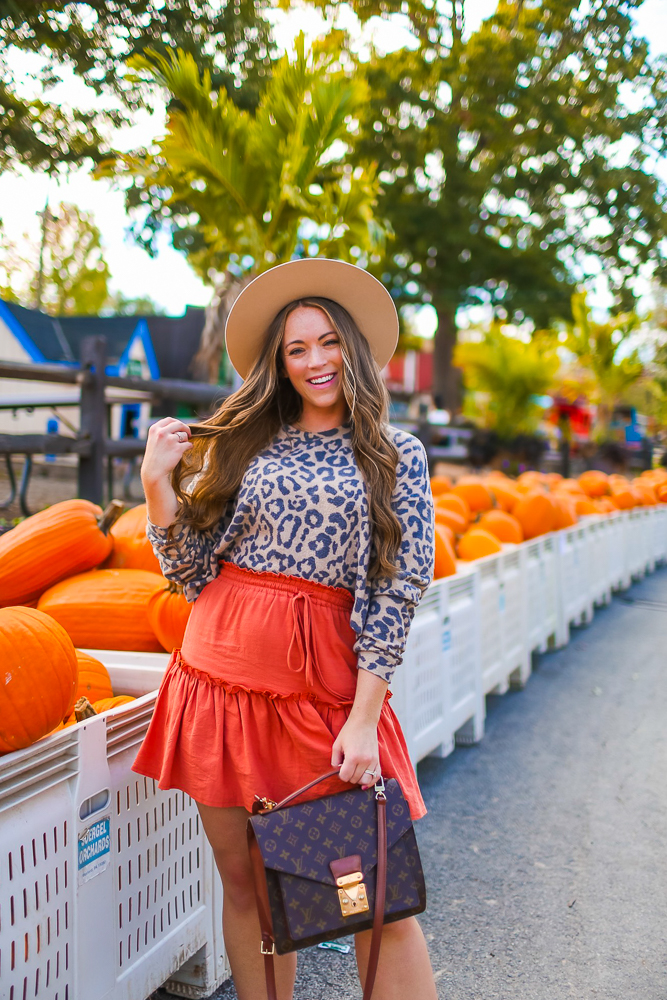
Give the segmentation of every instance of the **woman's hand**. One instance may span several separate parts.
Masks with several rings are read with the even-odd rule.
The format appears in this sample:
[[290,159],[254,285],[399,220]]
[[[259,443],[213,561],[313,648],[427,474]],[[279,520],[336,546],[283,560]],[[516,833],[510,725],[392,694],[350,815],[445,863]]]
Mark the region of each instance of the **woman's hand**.
[[158,421],[149,428],[145,452],[141,470],[141,476],[147,503],[148,517],[153,524],[166,528],[174,521],[178,508],[178,502],[170,481],[170,475],[185,453],[193,448],[189,426],[176,418],[168,417]]
[[342,781],[361,785],[365,787],[373,785],[380,772],[377,727],[373,722],[356,718],[351,715],[345,723],[333,745],[331,762],[333,766],[341,765],[339,775]]
[[186,452],[192,449],[190,427],[176,418],[167,417],[158,421],[149,428],[145,452],[141,470],[142,483],[147,484],[155,484],[168,477]]
[[377,729],[388,686],[387,682],[375,674],[361,668],[357,674],[357,683],[354,701],[348,718],[333,745],[331,762],[333,766],[341,765],[340,776],[343,781],[358,784],[367,787],[374,784],[380,772]]

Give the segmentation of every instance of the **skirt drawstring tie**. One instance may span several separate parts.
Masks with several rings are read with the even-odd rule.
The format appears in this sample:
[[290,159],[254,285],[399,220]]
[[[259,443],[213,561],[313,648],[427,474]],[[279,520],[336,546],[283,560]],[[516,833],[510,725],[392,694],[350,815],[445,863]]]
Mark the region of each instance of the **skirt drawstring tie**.
[[287,655],[287,664],[290,670],[296,673],[304,671],[307,684],[312,688],[316,677],[324,689],[335,698],[344,699],[344,694],[331,688],[327,683],[317,661],[316,643],[313,631],[313,613],[309,594],[302,592],[297,592],[290,598],[290,604],[292,623],[292,632]]

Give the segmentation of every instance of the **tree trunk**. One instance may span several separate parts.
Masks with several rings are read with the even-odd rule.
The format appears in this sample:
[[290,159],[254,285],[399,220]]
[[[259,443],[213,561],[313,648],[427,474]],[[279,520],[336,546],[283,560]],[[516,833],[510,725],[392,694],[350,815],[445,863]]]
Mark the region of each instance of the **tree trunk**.
[[195,378],[215,384],[219,381],[220,366],[224,347],[224,334],[226,321],[234,301],[252,278],[248,277],[239,279],[227,272],[215,290],[210,303],[205,312],[205,321],[200,340],[199,348],[190,365],[191,372]]
[[452,365],[452,357],[457,338],[457,331],[455,318],[456,308],[451,306],[437,305],[438,325],[435,336],[434,347],[433,399],[438,408],[448,410],[453,417],[461,408],[462,396],[462,371]]

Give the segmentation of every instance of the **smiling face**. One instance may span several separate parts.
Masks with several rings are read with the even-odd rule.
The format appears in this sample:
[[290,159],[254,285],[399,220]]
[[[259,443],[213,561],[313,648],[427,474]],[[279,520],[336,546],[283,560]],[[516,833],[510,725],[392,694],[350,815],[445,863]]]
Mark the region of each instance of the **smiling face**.
[[343,359],[340,344],[340,337],[327,315],[319,308],[307,306],[299,306],[288,315],[281,347],[281,354],[287,375],[292,385],[302,399],[303,405],[301,421],[308,429],[318,430],[327,428],[316,426],[324,422],[334,427],[342,423],[348,412],[342,385]]

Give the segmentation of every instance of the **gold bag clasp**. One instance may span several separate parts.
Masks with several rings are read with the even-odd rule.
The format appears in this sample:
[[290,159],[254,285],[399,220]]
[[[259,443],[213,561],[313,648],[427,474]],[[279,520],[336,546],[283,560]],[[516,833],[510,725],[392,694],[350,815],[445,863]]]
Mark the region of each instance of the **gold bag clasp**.
[[361,871],[348,874],[336,879],[340,907],[342,916],[345,917],[369,911],[369,906],[366,887],[363,881],[363,875]]

